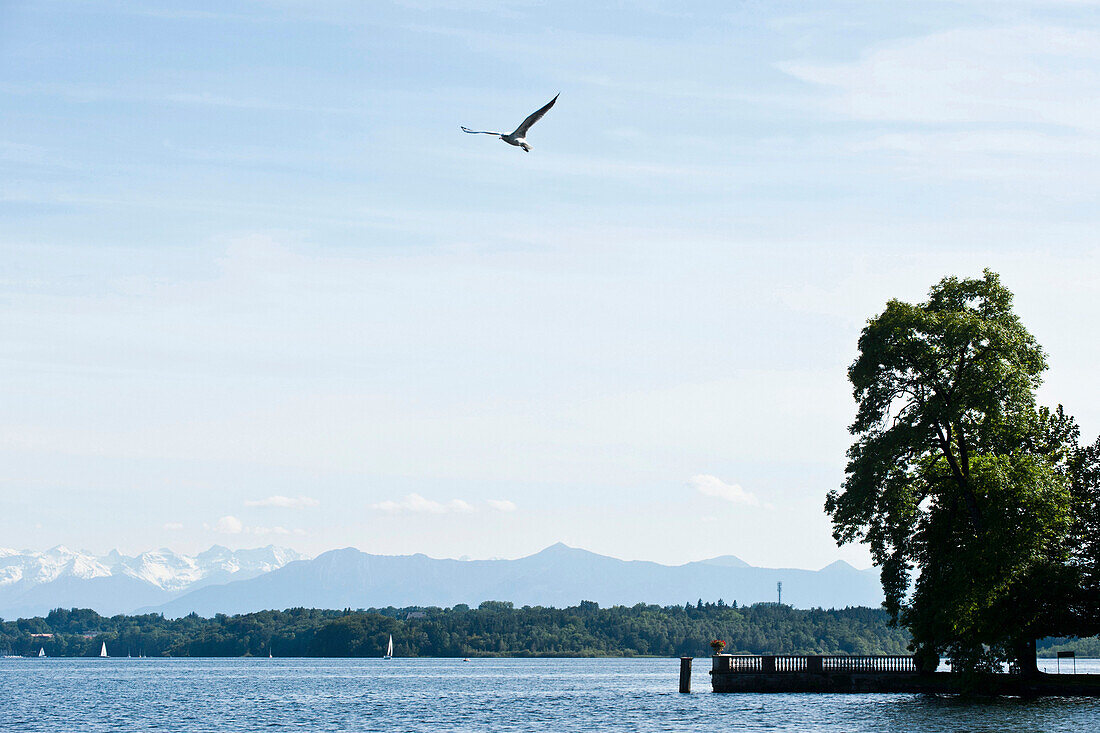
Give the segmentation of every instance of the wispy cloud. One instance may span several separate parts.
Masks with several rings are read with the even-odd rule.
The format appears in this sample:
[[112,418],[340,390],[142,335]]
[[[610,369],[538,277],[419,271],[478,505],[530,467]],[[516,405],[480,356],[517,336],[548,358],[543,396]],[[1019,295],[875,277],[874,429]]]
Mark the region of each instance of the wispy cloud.
[[163,529],[174,531],[182,530],[185,526],[179,522],[168,522],[163,525]]
[[305,534],[304,530],[298,529],[290,530],[281,526],[268,527],[258,526],[246,526],[238,517],[227,515],[220,518],[213,525],[203,524],[204,528],[220,533],[234,535],[240,534],[265,535],[300,535]]
[[7,94],[19,96],[58,98],[83,103],[121,102],[237,109],[244,110],[263,110],[293,112],[308,112],[328,114],[362,114],[353,108],[320,107],[307,104],[301,105],[287,104],[253,97],[220,95],[206,91],[181,91],[165,92],[140,88],[109,87],[63,83],[1,83],[0,90]]
[[468,513],[474,511],[473,506],[467,502],[460,499],[454,499],[448,502],[444,503],[428,499],[416,493],[412,493],[407,495],[399,501],[388,500],[370,505],[373,509],[389,513],[399,513],[403,512],[440,514],[452,512],[459,513]]
[[242,532],[244,528],[243,524],[241,520],[231,515],[227,515],[218,519],[213,526],[214,531],[225,534],[238,534]]
[[302,508],[319,506],[320,502],[314,498],[302,496],[295,497],[291,497],[280,495],[274,495],[263,499],[255,500],[245,500],[244,505],[248,507],[267,507],[290,508],[298,509]]
[[488,500],[487,503],[493,509],[502,512],[513,512],[517,510],[517,506],[513,501],[501,499],[499,500]]
[[306,533],[301,529],[290,530],[281,526],[275,526],[273,527],[246,527],[245,532],[250,534],[259,535],[266,535],[270,534],[279,535],[301,535]]
[[1100,125],[1100,74],[1095,63],[1100,60],[1100,33],[1087,29],[1025,25],[1008,27],[954,29],[877,46],[853,62],[834,64],[808,63],[781,63],[779,68],[803,80],[836,90],[829,103],[837,113],[856,119],[934,123],[1041,124],[1095,131]]
[[740,485],[727,483],[712,475],[701,474],[693,476],[688,483],[702,495],[722,499],[737,504],[756,506],[760,505],[759,499],[753,494],[743,489]]

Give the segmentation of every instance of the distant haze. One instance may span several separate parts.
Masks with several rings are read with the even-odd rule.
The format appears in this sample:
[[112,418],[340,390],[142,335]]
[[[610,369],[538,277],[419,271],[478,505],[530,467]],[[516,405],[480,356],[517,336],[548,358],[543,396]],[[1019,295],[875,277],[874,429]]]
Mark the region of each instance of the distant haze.
[[45,553],[18,553],[0,549],[0,617],[42,615],[55,607],[90,607],[106,615],[123,612],[157,612],[176,617],[196,612],[203,616],[295,607],[339,608],[476,605],[485,600],[511,601],[516,605],[570,606],[587,599],[606,605],[648,603],[667,605],[703,600],[748,603],[776,600],[776,582],[784,582],[784,603],[801,607],[878,606],[882,599],[876,571],[860,571],[840,561],[818,570],[755,568],[730,555],[676,566],[611,558],[558,543],[530,556],[514,560],[470,561],[435,559],[419,554],[408,556],[374,556],[351,548],[329,551],[311,560],[277,547],[235,552],[216,547],[192,559],[161,550],[130,558],[94,558],[57,547]]
[[[58,545],[134,555],[154,546],[191,556],[215,543],[235,550],[274,543],[314,557],[339,546],[375,554],[524,558],[560,540],[605,555],[674,565],[732,553],[756,566],[819,567],[837,560],[869,566],[863,546],[836,548],[822,503],[843,480],[854,405],[846,376],[862,326],[893,297],[917,302],[940,277],[998,271],[1051,363],[1039,398],[1076,416],[1089,443],[1100,429],[1096,383],[1100,314],[1100,9],[1095,2],[953,0],[949,2],[469,0],[153,3],[0,1],[0,544],[41,550]],[[560,91],[556,105],[530,132],[531,153],[460,131],[513,125]]]

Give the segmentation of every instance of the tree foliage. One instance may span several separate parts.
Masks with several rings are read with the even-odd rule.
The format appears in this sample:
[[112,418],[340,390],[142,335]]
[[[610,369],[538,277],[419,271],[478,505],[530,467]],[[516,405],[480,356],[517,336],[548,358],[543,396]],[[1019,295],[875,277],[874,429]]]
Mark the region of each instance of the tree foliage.
[[1078,427],[1060,408],[1053,411],[1037,408],[1034,394],[1046,365],[1043,351],[1012,310],[1012,295],[988,269],[980,279],[946,278],[932,288],[927,303],[912,304],[894,300],[864,328],[849,376],[858,405],[844,490],[830,492],[826,502],[837,542],[866,541],[881,572],[887,610],[911,629],[915,645],[927,653],[948,653],[958,667],[982,668],[1010,658],[1034,668],[1034,639],[1051,634],[1089,634],[1096,614],[1095,598],[1082,593],[1087,562],[1080,548],[1096,541],[1096,525],[1085,507],[1095,508],[1096,481],[1095,456],[1077,445]]
[[[487,602],[478,607],[346,610],[288,609],[206,619],[193,615],[171,620],[157,615],[101,617],[88,609],[56,610],[45,617],[0,623],[0,647],[21,654],[35,654],[41,645],[49,656],[95,656],[105,642],[111,655],[193,657],[268,656],[371,657],[381,656],[392,633],[397,656],[656,656],[709,655],[710,639],[726,639],[729,651],[748,653],[833,654],[896,654],[904,652],[909,636],[891,625],[882,609],[801,610],[769,603],[745,607],[706,603],[664,607],[642,604],[601,608],[593,601],[563,609],[540,607],[513,608],[511,603]],[[31,634],[54,634],[48,640]]]

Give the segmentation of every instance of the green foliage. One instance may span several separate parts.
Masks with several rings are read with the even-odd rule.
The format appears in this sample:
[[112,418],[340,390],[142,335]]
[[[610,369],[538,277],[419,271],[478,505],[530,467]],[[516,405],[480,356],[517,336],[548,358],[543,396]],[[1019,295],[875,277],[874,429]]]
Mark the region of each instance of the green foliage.
[[1053,637],[1041,640],[1037,646],[1038,656],[1042,658],[1051,658],[1056,657],[1058,651],[1074,651],[1078,658],[1100,658],[1100,637],[1093,637],[1076,639],[1072,638],[1059,638]]
[[866,541],[881,572],[887,611],[910,628],[915,646],[952,657],[956,667],[982,669],[1011,658],[1033,666],[1034,639],[1053,634],[1081,634],[1098,615],[1095,600],[1079,593],[1086,561],[1078,547],[1096,547],[1095,524],[1088,525],[1082,506],[1095,506],[1096,476],[1088,476],[1089,455],[1077,446],[1077,426],[1059,407],[1055,412],[1037,408],[1033,397],[1046,363],[1041,349],[1012,311],[1012,295],[988,269],[980,280],[945,279],[932,288],[928,302],[914,305],[895,300],[861,332],[858,357],[848,372],[858,405],[843,492],[830,491],[826,503],[838,542]]
[[[266,656],[271,649],[275,656],[382,657],[389,635],[393,634],[396,656],[706,656],[712,639],[724,639],[730,652],[801,654],[903,654],[909,637],[901,630],[890,626],[888,617],[881,609],[800,610],[771,603],[744,607],[710,604],[663,607],[643,604],[602,608],[590,602],[563,609],[540,607],[513,608],[511,603],[489,602],[474,610],[462,604],[451,609],[392,608],[351,611],[292,609],[204,619],[194,615],[172,620],[156,615],[102,617],[90,610],[55,610],[46,617],[0,623],[0,647],[31,655],[42,645],[49,656],[95,656],[104,641],[112,654],[185,657]],[[49,641],[31,637],[30,633],[53,633]],[[425,618],[407,617],[411,611],[425,611]]]
[[1074,618],[1088,620],[1072,629],[1071,633],[1081,636],[1100,634],[1100,438],[1093,444],[1077,451],[1069,457],[1067,469],[1070,481],[1074,520],[1068,540],[1073,564],[1080,572],[1080,584],[1066,605],[1066,609]]

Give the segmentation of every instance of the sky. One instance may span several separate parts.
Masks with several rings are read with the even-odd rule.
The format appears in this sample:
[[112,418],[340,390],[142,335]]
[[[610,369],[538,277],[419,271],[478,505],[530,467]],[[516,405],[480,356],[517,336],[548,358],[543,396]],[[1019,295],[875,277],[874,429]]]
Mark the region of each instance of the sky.
[[[1095,383],[1100,315],[1100,3],[1084,1],[824,2],[263,1],[205,3],[6,0],[0,16],[0,546],[42,550],[57,544],[99,552],[283,545],[311,554],[350,545],[372,553],[484,558],[524,556],[558,541],[616,557],[678,563],[732,553],[758,566],[820,568],[839,558],[868,567],[862,546],[836,547],[822,502],[842,481],[854,404],[846,377],[861,327],[894,297],[917,302],[939,278],[996,270],[1016,296],[1016,310],[1050,357],[1041,402],[1066,405],[1090,442],[1100,430]],[[509,129],[560,91],[558,103],[529,133],[530,153],[458,129]]]

